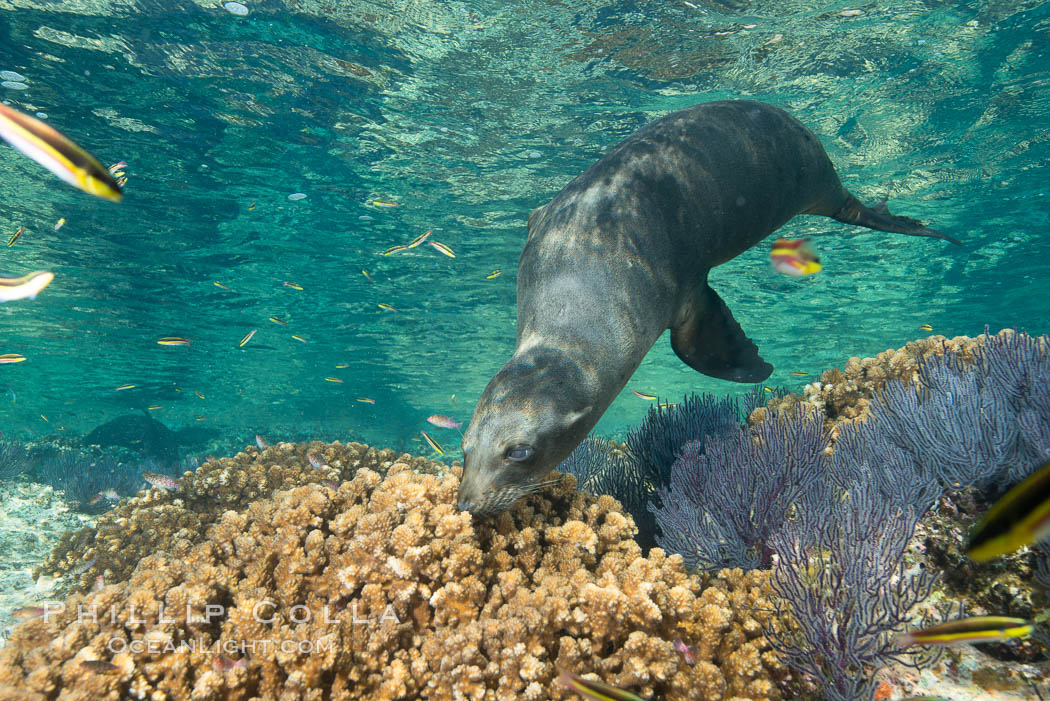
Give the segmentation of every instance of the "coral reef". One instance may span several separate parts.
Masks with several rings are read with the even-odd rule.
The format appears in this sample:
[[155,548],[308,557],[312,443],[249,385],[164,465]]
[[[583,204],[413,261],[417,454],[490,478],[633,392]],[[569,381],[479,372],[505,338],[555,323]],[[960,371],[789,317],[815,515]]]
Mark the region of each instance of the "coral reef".
[[[364,468],[336,488],[314,484],[279,492],[237,511],[228,509],[208,528],[208,539],[194,544],[191,532],[176,534],[165,550],[144,557],[128,580],[69,598],[63,612],[22,623],[0,654],[0,696],[15,694],[24,699],[194,698],[567,699],[573,694],[555,681],[561,669],[598,676],[608,683],[665,699],[780,699],[775,680],[783,671],[761,633],[775,627],[767,573],[728,571],[707,580],[687,572],[681,559],[655,548],[646,559],[633,539],[634,525],[611,497],[594,498],[576,491],[571,475],[492,520],[476,521],[455,507],[460,468],[442,476],[415,473],[409,464],[394,464],[385,476]],[[676,638],[697,645],[695,664],[687,664],[672,646]]]
[[0,479],[13,479],[28,469],[32,462],[25,445],[18,441],[11,441],[0,438]]
[[[354,443],[279,443],[261,451],[252,446],[233,457],[207,461],[179,478],[174,492],[153,488],[125,501],[99,517],[97,525],[66,534],[36,573],[55,577],[68,574],[76,577],[71,590],[84,590],[94,585],[101,574],[106,582],[126,579],[140,559],[159,550],[167,550],[177,541],[200,542],[210,524],[214,523],[226,510],[245,506],[278,490],[325,480],[332,484],[351,477],[357,469],[364,467],[383,472],[397,460],[411,465],[414,469],[433,472],[445,469],[440,463]],[[309,455],[314,455],[320,467],[310,465]]]
[[665,550],[682,554],[688,568],[716,569],[727,567],[753,568],[770,566],[772,553],[769,543],[772,533],[781,527],[790,510],[827,471],[826,437],[821,422],[801,412],[768,418],[752,427],[732,429],[707,438],[706,445],[696,441],[687,442],[672,469],[670,487],[657,490],[660,504],[651,506],[661,533],[658,542]]

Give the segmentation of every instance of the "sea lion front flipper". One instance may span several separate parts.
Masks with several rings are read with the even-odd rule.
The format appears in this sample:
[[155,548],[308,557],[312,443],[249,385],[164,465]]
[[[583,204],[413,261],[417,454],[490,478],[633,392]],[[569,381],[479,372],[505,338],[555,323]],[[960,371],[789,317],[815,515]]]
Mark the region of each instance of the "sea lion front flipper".
[[679,322],[672,330],[671,339],[672,347],[680,359],[696,370],[706,375],[736,382],[752,383],[765,380],[774,368],[760,357],[757,346],[745,334],[724,302],[706,282],[698,286],[691,303],[679,316]]

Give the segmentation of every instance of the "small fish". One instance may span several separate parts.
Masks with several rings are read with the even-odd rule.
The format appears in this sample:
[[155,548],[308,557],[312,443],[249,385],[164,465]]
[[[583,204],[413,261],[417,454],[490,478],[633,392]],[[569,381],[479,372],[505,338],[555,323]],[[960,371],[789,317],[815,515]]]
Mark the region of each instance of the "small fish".
[[119,186],[107,169],[93,156],[67,137],[43,122],[0,103],[0,136],[16,149],[46,168],[66,182],[88,193],[118,202],[124,197]]
[[26,620],[43,616],[46,612],[44,607],[30,606],[14,609],[11,613],[12,617],[18,620]]
[[120,161],[110,166],[106,169],[112,174],[123,169],[128,167],[128,163],[124,161]]
[[287,327],[288,326],[287,322],[275,316],[269,317],[269,321],[279,325]]
[[116,674],[120,672],[120,668],[116,665],[107,661],[101,660],[84,660],[80,662],[80,666],[85,669],[94,673],[101,674]]
[[54,224],[54,232],[58,232],[65,224],[67,219],[61,218]]
[[770,259],[776,271],[791,276],[804,276],[817,273],[822,269],[819,258],[814,250],[808,245],[809,239],[790,240],[778,238],[774,243],[770,253]]
[[207,421],[207,417],[206,417],[202,415],[198,415],[194,417],[196,421]]
[[696,646],[687,646],[680,639],[676,639],[673,644],[675,651],[682,654],[684,661],[690,665],[695,665],[695,656]]
[[298,335],[292,335],[291,338],[305,344],[309,342],[304,338]]
[[773,393],[774,391],[774,389],[770,387],[764,385],[763,390],[768,393]]
[[489,273],[486,277],[486,279],[494,279],[502,275],[502,269],[496,269]]
[[349,363],[340,363],[335,365],[335,368],[340,369],[344,369],[349,367]]
[[411,249],[417,247],[427,240],[431,234],[433,230],[427,230],[427,231],[414,238],[407,246],[406,249]]
[[97,558],[92,558],[76,566],[76,567],[69,572],[73,575],[78,575],[82,574],[92,568],[96,562]]
[[123,391],[131,389],[135,387],[137,385],[131,384],[126,384],[116,387],[114,391]]
[[182,393],[183,390],[177,387],[174,387],[174,391],[178,393]]
[[457,422],[453,419],[445,415],[437,414],[428,417],[427,421],[436,426],[448,429],[460,429],[462,425],[462,422]]
[[1000,642],[1029,636],[1034,628],[1033,624],[1025,619],[999,616],[978,616],[955,620],[921,629],[902,633],[896,637],[897,646],[906,647],[913,645],[942,646],[965,643]]
[[400,207],[398,203],[376,200],[372,203],[374,207],[387,208],[395,208]]
[[445,451],[441,446],[424,431],[420,432],[424,439],[432,449],[440,455],[443,455]]
[[362,268],[362,273],[370,283],[375,284],[375,282],[367,270],[363,269]]
[[194,391],[194,394],[199,398],[203,400],[204,398],[205,400],[205,395],[198,391]]
[[328,467],[327,463],[321,458],[315,454],[310,453],[307,457],[309,462],[314,468],[321,469]]
[[257,332],[258,329],[252,329],[245,337],[241,339],[238,347],[244,347],[254,336]]
[[402,252],[400,251],[408,250],[408,246],[404,245],[395,245],[381,252],[381,256],[389,256],[395,253]]
[[579,694],[583,698],[598,701],[645,701],[643,698],[631,692],[600,682],[586,680],[579,676],[564,670],[559,676],[559,680],[563,685]]
[[93,505],[103,500],[119,501],[120,497],[116,491],[112,489],[108,489],[99,492],[88,500],[88,504]]
[[929,324],[923,324],[919,326],[919,330],[922,331],[928,332],[933,331],[933,327]]
[[37,295],[53,281],[55,274],[45,271],[37,271],[18,277],[0,277],[0,302],[5,302],[23,299],[35,299]]
[[22,236],[24,233],[24,227],[20,226],[9,239],[8,246],[9,247],[13,246]]
[[428,246],[429,245],[443,254],[451,258],[455,258],[456,256],[452,249],[446,245],[440,242],[434,241],[428,241]]
[[386,303],[379,303],[378,306],[379,308],[396,313],[398,310],[391,305]]
[[303,290],[302,286],[296,283],[286,281],[282,283],[284,287],[289,287],[301,291]]
[[218,281],[213,281],[213,285],[226,290],[227,290],[231,289],[224,284]]
[[0,364],[4,364],[17,363],[22,362],[26,360],[26,356],[16,353],[9,353],[0,355]]
[[791,371],[789,374],[792,376],[796,376],[801,377],[808,376],[809,372],[799,371]]
[[172,491],[177,489],[177,482],[170,476],[158,473],[150,472],[144,472],[140,475],[151,485],[165,490]]
[[168,346],[190,346],[190,340],[180,337],[162,337],[157,342],[158,344]]
[[249,212],[250,211],[254,210],[256,203],[255,201],[251,201],[251,202],[248,207]]
[[632,390],[632,393],[639,398],[651,401],[658,399],[657,395],[640,392],[636,390]]
[[374,399],[369,398],[365,397],[358,397],[357,396],[356,401],[362,403],[366,403],[374,405],[376,403]]
[[244,668],[247,664],[244,658],[233,660],[221,654],[219,655],[215,655],[213,659],[213,669],[218,672],[222,672],[238,668]]
[[341,383],[345,382],[341,379],[336,377],[326,376],[324,379],[325,381],[335,383]]
[[1012,552],[1024,546],[1050,538],[1050,461],[1036,470],[1024,480],[1012,488],[992,506],[977,524],[971,533],[965,551],[970,558],[978,562],[985,562],[995,557]]
[[156,405],[151,405],[146,408],[149,410],[158,410],[164,407],[162,406],[164,405],[158,405],[154,404]]
[[268,442],[259,434],[255,434],[255,440],[256,444],[259,450],[263,450],[269,447]]
[[46,422],[48,422],[49,424],[49,419],[44,415],[43,414],[39,414],[40,418]]

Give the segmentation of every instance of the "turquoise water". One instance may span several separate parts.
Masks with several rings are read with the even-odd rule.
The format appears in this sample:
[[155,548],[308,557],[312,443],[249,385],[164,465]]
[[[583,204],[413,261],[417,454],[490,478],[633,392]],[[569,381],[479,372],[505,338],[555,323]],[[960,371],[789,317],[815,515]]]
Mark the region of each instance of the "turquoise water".
[[[350,439],[429,454],[418,438],[428,415],[443,412],[467,423],[475,400],[514,347],[515,269],[528,215],[630,132],[674,109],[709,100],[746,96],[786,107],[819,135],[847,186],[868,203],[888,195],[894,212],[931,222],[966,246],[857,229],[822,218],[798,217],[779,232],[788,237],[813,236],[826,268],[818,275],[795,280],[772,272],[765,243],[716,270],[711,281],[776,370],[769,383],[798,387],[793,371],[818,372],[922,337],[921,323],[948,337],[1016,325],[1038,335],[1050,331],[1049,240],[1050,5],[1034,2],[896,3],[592,2],[256,2],[242,18],[213,3],[42,2],[9,0],[0,4],[0,69],[22,74],[27,89],[0,88],[0,100],[47,119],[105,163],[129,162],[125,201],[116,205],[75,191],[6,145],[0,145],[0,236],[27,229],[14,247],[0,247],[0,271],[52,270],[56,281],[36,299],[0,305],[0,353],[21,353],[27,361],[0,367],[0,430],[8,438],[32,439],[59,432],[80,435],[121,414],[159,404],[150,414],[172,428],[207,425],[238,446],[254,437]],[[595,431],[609,436],[638,421],[649,407],[631,389],[673,397],[692,391],[741,392],[746,388],[701,376],[679,362],[662,338]],[[429,230],[456,253],[454,260],[427,246],[385,258],[379,253]],[[432,434],[456,457],[457,433],[434,428]],[[188,337],[190,347],[161,347],[162,336]]]

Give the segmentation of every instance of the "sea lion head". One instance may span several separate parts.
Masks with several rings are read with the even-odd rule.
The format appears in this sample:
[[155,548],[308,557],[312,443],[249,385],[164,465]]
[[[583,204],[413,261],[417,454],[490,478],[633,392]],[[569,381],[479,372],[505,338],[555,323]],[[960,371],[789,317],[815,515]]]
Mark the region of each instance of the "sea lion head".
[[544,487],[543,478],[567,457],[588,433],[596,421],[589,398],[587,373],[557,349],[534,348],[525,353],[516,354],[491,380],[478,402],[462,443],[464,455],[464,469],[458,495],[458,507],[479,516],[504,510],[526,495]]

